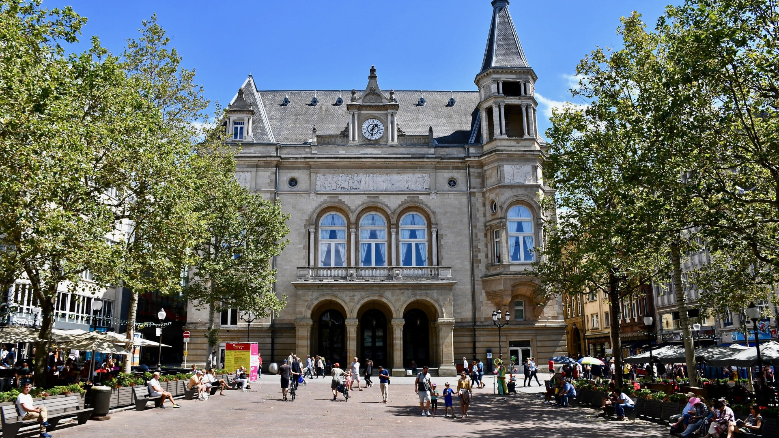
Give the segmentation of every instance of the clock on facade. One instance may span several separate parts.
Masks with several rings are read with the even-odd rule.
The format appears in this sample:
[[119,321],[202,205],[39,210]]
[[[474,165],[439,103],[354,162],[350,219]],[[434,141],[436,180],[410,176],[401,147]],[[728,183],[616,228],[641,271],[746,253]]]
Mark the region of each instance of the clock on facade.
[[371,140],[375,140],[381,138],[384,133],[384,126],[380,120],[371,118],[365,121],[362,126],[362,133],[365,138]]

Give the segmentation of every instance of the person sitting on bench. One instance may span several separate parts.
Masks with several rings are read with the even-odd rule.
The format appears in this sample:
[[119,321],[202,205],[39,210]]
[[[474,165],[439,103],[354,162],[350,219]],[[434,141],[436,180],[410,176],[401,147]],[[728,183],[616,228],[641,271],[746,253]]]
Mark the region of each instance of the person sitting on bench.
[[160,408],[164,408],[164,403],[165,399],[169,399],[175,409],[181,406],[175,403],[170,392],[163,391],[159,382],[160,374],[159,372],[155,372],[152,379],[147,383],[149,389],[149,393],[151,397],[161,397]]
[[203,381],[209,391],[211,387],[218,385],[220,390],[220,395],[224,395],[223,392],[228,386],[226,382],[222,379],[217,379],[214,373],[213,367],[207,371],[207,372],[203,379]]
[[208,396],[206,390],[206,386],[203,380],[202,371],[198,370],[191,377],[189,380],[188,385],[189,390],[197,389],[197,400],[206,400]]
[[37,419],[40,425],[41,438],[51,438],[50,434],[46,433],[46,427],[50,425],[47,421],[48,416],[46,406],[35,407],[33,404],[33,400],[30,391],[32,387],[31,383],[25,383],[22,389],[22,393],[19,394],[16,401],[16,406],[17,412],[22,419],[23,420],[33,420]]
[[561,396],[560,395],[561,406],[565,407],[569,407],[569,401],[571,398],[575,398],[577,394],[574,385],[570,381],[566,380],[562,387]]

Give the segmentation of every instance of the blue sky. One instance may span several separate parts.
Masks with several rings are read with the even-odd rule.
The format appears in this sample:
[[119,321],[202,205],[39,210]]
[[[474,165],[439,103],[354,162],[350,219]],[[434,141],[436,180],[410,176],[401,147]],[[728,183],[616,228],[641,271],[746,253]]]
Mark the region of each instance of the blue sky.
[[[370,65],[375,65],[382,90],[476,90],[473,81],[481,66],[492,9],[489,0],[286,0],[222,1],[123,0],[44,0],[44,7],[73,6],[76,12],[89,18],[83,32],[81,49],[93,34],[99,36],[103,45],[113,52],[121,52],[128,38],[136,37],[142,21],[155,13],[184,59],[184,67],[196,69],[196,81],[203,85],[209,100],[227,104],[251,71],[259,89],[278,90],[364,89]],[[619,47],[620,39],[616,32],[620,18],[637,9],[652,28],[668,0],[548,0],[542,1],[512,0],[509,8],[529,63],[539,77],[536,88],[539,105],[539,127],[542,133],[547,127],[550,108],[570,99],[569,90],[578,61],[596,47]]]

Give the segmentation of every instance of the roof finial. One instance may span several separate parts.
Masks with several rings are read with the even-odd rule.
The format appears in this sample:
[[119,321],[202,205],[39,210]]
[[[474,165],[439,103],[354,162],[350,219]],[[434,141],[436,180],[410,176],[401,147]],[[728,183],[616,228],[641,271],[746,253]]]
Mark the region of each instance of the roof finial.
[[372,65],[370,69],[370,73],[369,78],[375,78],[377,77],[376,73],[376,69],[374,65]]

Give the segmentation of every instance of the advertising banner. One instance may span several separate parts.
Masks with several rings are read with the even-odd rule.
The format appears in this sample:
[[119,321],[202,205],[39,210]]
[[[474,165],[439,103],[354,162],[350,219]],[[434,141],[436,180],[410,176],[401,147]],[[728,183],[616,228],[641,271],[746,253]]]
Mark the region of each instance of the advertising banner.
[[249,372],[249,377],[250,381],[256,381],[258,377],[258,368],[259,364],[258,347],[257,343],[225,343],[225,367],[228,371],[233,372],[243,365]]

